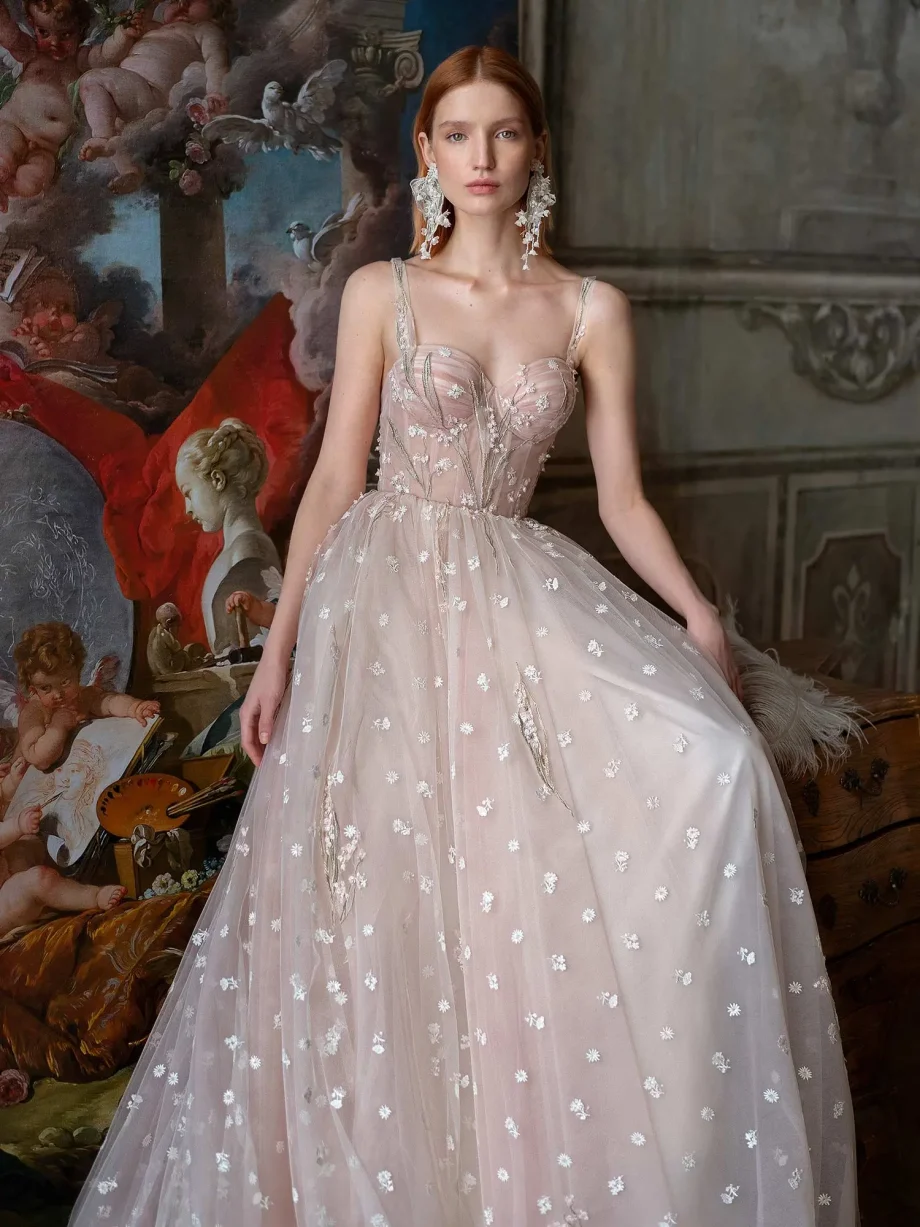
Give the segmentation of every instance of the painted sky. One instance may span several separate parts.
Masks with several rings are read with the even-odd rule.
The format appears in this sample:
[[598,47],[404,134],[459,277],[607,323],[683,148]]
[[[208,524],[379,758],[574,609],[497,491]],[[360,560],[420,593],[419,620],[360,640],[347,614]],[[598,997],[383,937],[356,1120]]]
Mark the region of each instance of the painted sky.
[[[257,257],[267,246],[283,252],[290,251],[290,240],[284,231],[293,220],[304,221],[314,229],[327,215],[341,206],[341,185],[338,161],[320,163],[307,154],[294,155],[284,150],[247,156],[248,180],[225,204],[228,282],[239,268]],[[428,71],[458,47],[484,41],[496,22],[514,12],[514,5],[506,0],[480,0],[459,7],[444,0],[409,0],[406,7],[405,29],[423,29],[421,48]],[[159,224],[157,210],[132,197],[122,197],[116,202],[116,221],[110,233],[95,236],[85,247],[85,258],[100,272],[113,263],[135,266],[160,298]],[[415,172],[410,136],[412,119],[422,92],[418,90],[408,97],[402,130],[402,153],[407,175]]]

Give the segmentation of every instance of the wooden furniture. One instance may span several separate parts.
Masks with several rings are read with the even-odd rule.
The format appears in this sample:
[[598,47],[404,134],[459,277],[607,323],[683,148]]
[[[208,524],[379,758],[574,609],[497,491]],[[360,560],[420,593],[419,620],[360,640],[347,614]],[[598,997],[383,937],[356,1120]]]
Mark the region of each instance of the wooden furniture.
[[866,690],[822,676],[827,687],[854,695],[871,713],[864,725],[867,739],[840,768],[811,779],[785,780],[808,858],[807,875],[837,1006],[855,1109],[862,1227],[891,1227],[920,1222],[920,938],[920,695]]

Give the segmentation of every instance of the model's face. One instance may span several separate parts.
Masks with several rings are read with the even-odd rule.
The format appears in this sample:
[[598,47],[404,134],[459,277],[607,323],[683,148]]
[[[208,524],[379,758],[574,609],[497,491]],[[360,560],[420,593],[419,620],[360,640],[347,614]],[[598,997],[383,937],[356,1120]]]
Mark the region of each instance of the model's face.
[[180,455],[176,467],[176,480],[180,491],[184,499],[186,514],[197,522],[205,532],[217,532],[222,528],[224,517],[223,500],[215,485],[197,473],[190,463]]
[[430,134],[421,134],[420,141],[426,161],[436,163],[444,196],[459,210],[477,215],[488,215],[515,209],[527,189],[532,159],[543,155],[544,139],[535,137],[521,102],[513,92],[496,83],[476,82],[449,91],[437,106],[432,121]]
[[45,710],[52,711],[64,706],[72,706],[76,704],[80,694],[79,675],[75,669],[51,673],[37,672],[32,675],[30,690]]

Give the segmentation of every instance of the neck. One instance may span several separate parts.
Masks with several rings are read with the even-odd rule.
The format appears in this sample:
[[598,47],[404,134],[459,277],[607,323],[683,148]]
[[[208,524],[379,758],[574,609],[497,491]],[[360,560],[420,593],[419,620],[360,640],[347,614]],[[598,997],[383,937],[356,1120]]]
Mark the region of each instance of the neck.
[[236,538],[249,531],[265,532],[256,508],[254,499],[230,499],[224,517],[223,530],[224,550],[228,548]]
[[[522,231],[514,224],[516,211],[491,216],[472,216],[455,211],[454,231],[443,254],[435,257],[445,273],[452,273],[474,281],[497,284],[515,282],[534,275],[522,270]],[[531,257],[531,271],[535,266],[537,257]]]

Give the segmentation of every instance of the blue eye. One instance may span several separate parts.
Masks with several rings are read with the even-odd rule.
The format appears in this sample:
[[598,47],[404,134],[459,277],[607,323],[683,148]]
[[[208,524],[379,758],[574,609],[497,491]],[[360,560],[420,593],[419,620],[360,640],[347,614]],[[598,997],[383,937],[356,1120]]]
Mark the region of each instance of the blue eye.
[[509,129],[505,129],[496,135],[503,136],[508,136],[515,139],[518,135],[517,131]]
[[465,134],[459,132],[455,132],[448,135],[447,139],[449,142],[458,143],[454,141],[455,136],[456,137],[461,139],[465,139]]

